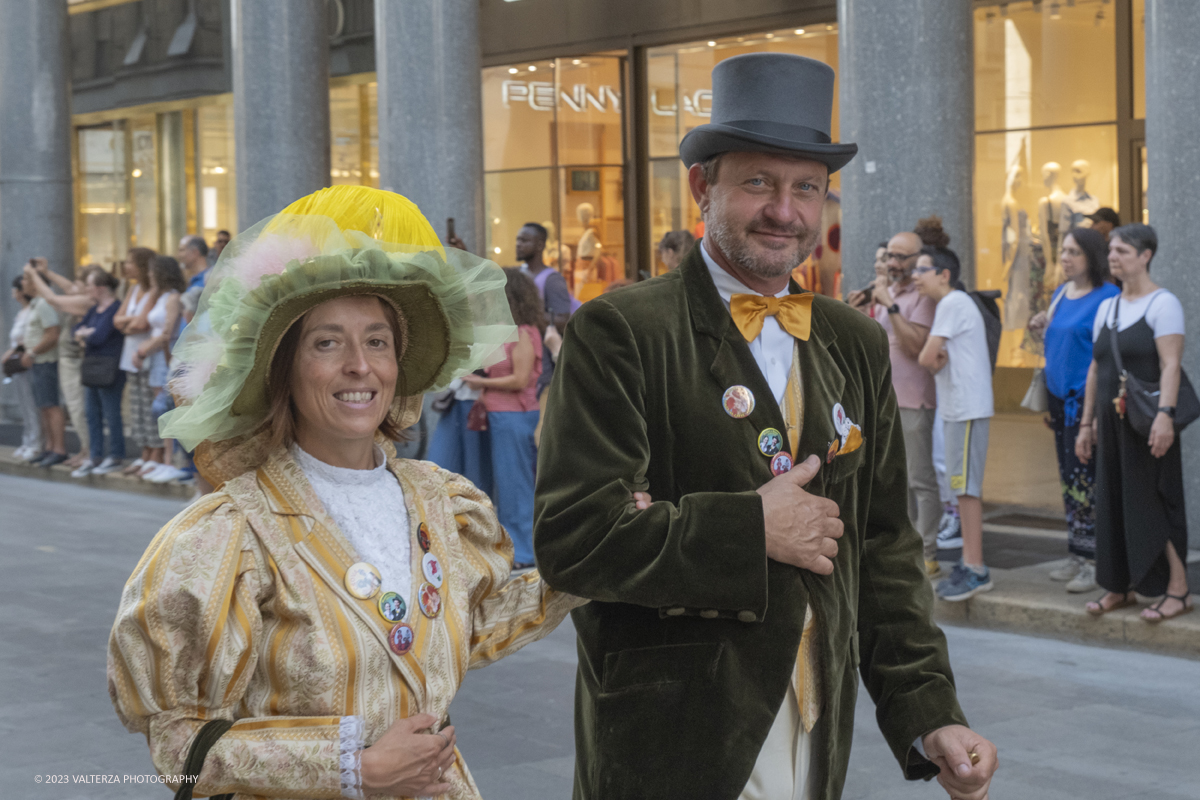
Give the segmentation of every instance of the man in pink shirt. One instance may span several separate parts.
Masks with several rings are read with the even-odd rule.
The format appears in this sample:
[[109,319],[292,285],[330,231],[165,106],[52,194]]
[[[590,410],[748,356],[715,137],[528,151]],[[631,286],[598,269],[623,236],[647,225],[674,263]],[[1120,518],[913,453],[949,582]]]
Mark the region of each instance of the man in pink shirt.
[[889,339],[893,383],[899,407],[907,457],[908,484],[910,491],[910,515],[924,542],[924,555],[927,573],[938,574],[937,551],[937,530],[942,511],[932,456],[932,435],[936,405],[935,384],[931,374],[920,366],[917,359],[928,337],[936,306],[930,299],[919,294],[913,279],[913,270],[923,243],[915,232],[900,232],[888,240],[886,254],[887,276],[878,276],[872,289],[853,293],[848,298],[849,303],[865,314],[874,306],[874,317],[886,329]]

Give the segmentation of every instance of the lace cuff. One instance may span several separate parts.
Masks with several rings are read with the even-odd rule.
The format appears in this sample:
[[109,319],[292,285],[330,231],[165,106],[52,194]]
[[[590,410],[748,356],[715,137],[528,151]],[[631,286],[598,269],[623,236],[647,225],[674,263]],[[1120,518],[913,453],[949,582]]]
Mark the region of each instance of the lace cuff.
[[361,756],[364,745],[364,727],[363,718],[356,716],[346,716],[341,718],[340,729],[340,747],[339,764],[341,779],[341,797],[353,800],[364,800],[361,775]]

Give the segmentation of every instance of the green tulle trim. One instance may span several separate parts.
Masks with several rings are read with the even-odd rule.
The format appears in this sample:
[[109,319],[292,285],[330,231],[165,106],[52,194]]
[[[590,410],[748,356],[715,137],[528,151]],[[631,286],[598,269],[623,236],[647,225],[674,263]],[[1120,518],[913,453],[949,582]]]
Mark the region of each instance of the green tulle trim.
[[270,405],[266,384],[270,357],[286,329],[307,310],[328,299],[349,294],[373,294],[383,297],[400,311],[406,331],[406,347],[401,356],[397,395],[413,395],[442,388],[455,378],[502,359],[504,343],[515,340],[516,332],[505,294],[506,276],[495,264],[460,250],[419,248],[381,243],[357,231],[342,232],[328,216],[277,216],[258,224],[229,243],[209,278],[194,319],[181,336],[172,353],[171,391],[186,404],[160,417],[160,434],[177,440],[189,450],[204,440],[217,441],[247,433],[260,425]]

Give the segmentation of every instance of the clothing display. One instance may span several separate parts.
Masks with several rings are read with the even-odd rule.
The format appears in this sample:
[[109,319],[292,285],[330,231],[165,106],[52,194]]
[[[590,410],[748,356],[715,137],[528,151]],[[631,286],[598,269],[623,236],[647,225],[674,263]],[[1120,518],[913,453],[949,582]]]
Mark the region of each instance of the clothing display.
[[1003,321],[1005,330],[1018,330],[1026,327],[1031,317],[1032,291],[1032,282],[1034,267],[1033,240],[1026,212],[1019,210],[1011,226],[1006,215],[1006,235],[1012,236],[1012,242],[1008,248],[1011,258],[1006,263],[1005,281],[1007,290],[1004,299],[1004,314]]
[[991,368],[982,313],[969,295],[963,291],[953,290],[938,302],[930,335],[944,338],[949,361],[935,376],[938,412],[945,422],[963,422],[991,417],[994,413]]
[[1165,548],[1170,541],[1178,554],[1187,552],[1187,526],[1180,441],[1177,437],[1162,458],[1152,457],[1147,440],[1117,413],[1112,402],[1120,390],[1120,379],[1112,352],[1111,336],[1102,326],[1118,322],[1118,340],[1122,362],[1128,372],[1142,381],[1158,382],[1161,377],[1159,356],[1154,340],[1160,336],[1184,333],[1182,309],[1174,295],[1161,289],[1136,300],[1120,302],[1120,320],[1113,320],[1114,297],[1106,300],[1100,306],[1094,340],[1094,357],[1098,368],[1095,403],[1096,463],[1096,582],[1110,592],[1122,593],[1132,590],[1146,596],[1160,596],[1166,591],[1169,569]]

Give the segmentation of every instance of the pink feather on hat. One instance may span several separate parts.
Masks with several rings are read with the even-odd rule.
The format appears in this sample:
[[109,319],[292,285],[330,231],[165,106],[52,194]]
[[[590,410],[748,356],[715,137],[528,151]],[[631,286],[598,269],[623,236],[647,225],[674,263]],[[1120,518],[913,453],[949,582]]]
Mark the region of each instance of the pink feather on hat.
[[251,290],[257,288],[266,277],[283,273],[288,264],[294,261],[304,261],[320,254],[320,250],[314,242],[307,237],[282,236],[275,234],[264,234],[257,239],[242,252],[235,256],[228,275],[238,280],[242,285]]

